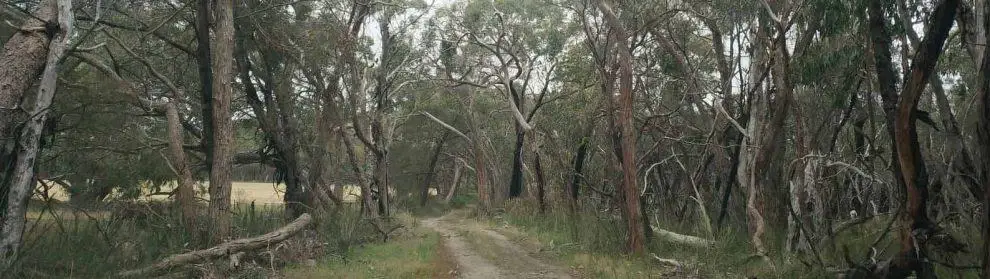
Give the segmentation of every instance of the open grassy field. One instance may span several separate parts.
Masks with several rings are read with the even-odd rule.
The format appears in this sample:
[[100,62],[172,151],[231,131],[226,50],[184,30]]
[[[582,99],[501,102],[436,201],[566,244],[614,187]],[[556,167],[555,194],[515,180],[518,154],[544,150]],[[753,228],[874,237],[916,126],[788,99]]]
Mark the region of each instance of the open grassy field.
[[[281,204],[285,189],[285,184],[276,184],[268,182],[233,182],[231,194],[232,198],[235,203],[249,203],[253,202],[257,204]],[[62,187],[51,187],[48,191],[49,196],[56,200],[65,202],[69,200],[69,195]],[[141,199],[154,200],[164,200],[170,197],[167,195],[152,195],[151,189],[146,187],[143,191]],[[208,186],[208,182],[203,182],[196,188],[197,196],[207,200],[209,196],[206,190]],[[171,191],[174,184],[170,184],[162,188],[160,192],[167,192]],[[116,193],[110,195],[109,200],[120,194]],[[41,195],[36,193],[35,198],[41,200]]]

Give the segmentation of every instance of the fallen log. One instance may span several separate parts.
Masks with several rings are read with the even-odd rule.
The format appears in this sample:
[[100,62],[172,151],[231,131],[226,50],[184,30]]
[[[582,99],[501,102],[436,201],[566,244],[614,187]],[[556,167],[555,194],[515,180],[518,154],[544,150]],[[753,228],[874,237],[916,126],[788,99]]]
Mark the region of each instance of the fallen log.
[[661,229],[655,226],[650,226],[658,237],[670,242],[686,245],[697,247],[707,247],[712,246],[716,243],[714,241],[694,236],[679,234],[674,232]]
[[260,236],[249,238],[244,238],[231,241],[209,248],[171,256],[157,263],[147,267],[118,273],[118,277],[129,278],[141,276],[155,276],[166,274],[177,267],[189,264],[204,262],[211,259],[234,255],[240,252],[263,248],[276,243],[282,242],[300,231],[312,222],[311,216],[304,213],[292,222],[287,225],[276,230]]

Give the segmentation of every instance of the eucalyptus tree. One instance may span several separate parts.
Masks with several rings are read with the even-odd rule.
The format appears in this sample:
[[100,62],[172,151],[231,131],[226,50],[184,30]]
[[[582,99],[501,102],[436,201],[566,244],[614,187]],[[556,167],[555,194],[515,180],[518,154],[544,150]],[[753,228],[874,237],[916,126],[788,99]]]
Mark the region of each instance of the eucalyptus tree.
[[[408,116],[397,114],[396,105],[399,98],[406,95],[410,85],[422,77],[416,73],[414,63],[420,55],[413,53],[415,49],[411,40],[415,26],[422,20],[426,3],[419,1],[392,1],[378,4],[375,8],[374,18],[379,28],[377,33],[380,49],[375,50],[377,56],[366,66],[355,64],[352,74],[355,86],[351,88],[348,99],[351,103],[351,120],[355,135],[374,158],[372,174],[372,184],[378,192],[378,201],[379,213],[384,217],[389,217],[391,210],[390,191],[394,191],[389,176],[390,152],[396,129]],[[366,123],[362,124],[357,114],[366,107]],[[356,103],[361,100],[367,100],[366,96],[370,97],[370,104]],[[370,135],[362,131],[367,125]]]
[[[524,187],[524,163],[527,134],[534,134],[536,112],[547,102],[557,98],[561,93],[553,84],[561,51],[568,36],[565,10],[549,1],[468,1],[463,4],[463,14],[458,14],[459,19],[446,15],[442,19],[446,24],[447,47],[460,51],[463,59],[470,59],[477,63],[451,69],[447,79],[458,86],[467,86],[483,92],[495,89],[499,100],[504,103],[515,130],[514,145],[511,158],[510,179],[506,187],[501,186],[495,191],[496,199],[521,197]],[[537,157],[539,153],[534,147],[532,151]],[[542,170],[537,170],[537,176],[541,175]]]
[[[5,116],[0,122],[0,162],[0,189],[4,197],[2,219],[0,227],[0,264],[9,265],[19,252],[26,223],[27,204],[33,191],[36,160],[39,156],[40,140],[48,112],[48,107],[52,104],[56,89],[59,67],[63,60],[72,33],[74,20],[71,1],[65,0],[40,2],[36,15],[23,25],[11,43],[6,43],[0,61],[13,67],[0,73],[0,116]],[[28,88],[40,76],[36,94],[29,93]]]
[[[312,25],[315,20],[308,3],[298,3],[292,8],[297,12],[293,18],[286,9],[271,9],[266,5],[273,5],[263,1],[249,1],[237,6],[235,59],[237,64],[239,82],[253,118],[265,136],[265,142],[261,155],[275,157],[272,161],[277,173],[278,180],[286,184],[285,203],[288,217],[292,218],[312,207],[322,208],[336,201],[327,194],[324,181],[320,181],[322,170],[318,165],[307,167],[311,158],[320,158],[323,154],[314,154],[305,147],[316,142],[311,142],[303,121],[313,108],[306,105],[306,95],[296,90],[301,85],[293,80],[298,77],[299,69],[306,66],[304,59],[307,55],[311,44],[310,38],[302,34],[315,31]],[[307,194],[314,194],[313,200],[307,198]]]

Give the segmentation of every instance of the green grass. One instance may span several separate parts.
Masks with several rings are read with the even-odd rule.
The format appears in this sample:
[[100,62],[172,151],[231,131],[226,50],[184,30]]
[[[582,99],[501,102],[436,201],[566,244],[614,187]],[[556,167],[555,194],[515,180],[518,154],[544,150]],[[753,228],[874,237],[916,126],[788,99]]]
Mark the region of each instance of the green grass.
[[494,217],[492,225],[513,241],[525,243],[524,246],[540,248],[540,256],[558,265],[569,267],[590,278],[639,278],[671,275],[672,270],[668,267],[654,265],[644,258],[623,255],[624,238],[625,234],[618,220],[599,219],[589,213],[580,214],[584,218],[574,219],[564,213],[549,213],[542,215],[531,213],[537,212],[535,204],[525,201],[510,201],[505,208],[505,213]]
[[364,244],[352,249],[350,253],[343,256],[337,255],[328,257],[317,262],[316,266],[309,266],[299,265],[288,268],[284,273],[285,278],[432,278],[444,274],[446,270],[443,256],[440,252],[440,237],[437,233],[418,228],[414,228],[411,232],[407,232],[385,243],[379,242]]
[[[703,248],[680,245],[656,239],[647,244],[647,254],[641,257],[628,256],[621,250],[625,245],[625,235],[624,226],[619,219],[609,216],[599,216],[597,212],[587,211],[578,213],[575,218],[566,213],[566,208],[540,215],[531,201],[509,201],[503,213],[490,220],[494,227],[504,227],[499,230],[516,241],[530,242],[541,250],[545,256],[558,259],[558,264],[571,266],[589,277],[606,278],[667,277],[677,272],[683,275],[695,275],[704,278],[739,278],[752,276],[759,278],[827,278],[837,276],[818,264],[814,255],[787,255],[774,246],[769,254],[769,261],[753,256],[753,251],[746,231],[736,231],[730,226],[715,234],[716,246]],[[883,253],[875,258],[885,260],[898,250],[897,225],[884,237],[880,237],[890,217],[884,215],[844,231],[823,245],[816,243],[816,247],[827,268],[849,268],[843,256],[847,252],[854,261],[863,262],[870,253],[869,247],[879,238],[877,251]],[[946,226],[946,230],[959,240],[968,244],[969,251],[952,256],[952,262],[958,265],[972,266],[978,265],[980,236],[977,227]],[[934,269],[941,278],[975,278],[978,274],[975,270],[955,269],[936,264]],[[662,265],[651,259],[652,255],[681,262],[686,266],[679,271]],[[686,228],[676,228],[679,232],[692,235],[704,235],[696,229]]]
[[[494,218],[495,227],[507,224],[508,228],[500,229],[503,233],[517,241],[527,241],[539,247],[543,254],[550,258],[557,258],[558,264],[570,266],[589,277],[598,278],[627,278],[697,276],[704,278],[733,278],[745,275],[756,275],[760,278],[796,278],[792,276],[785,276],[790,267],[774,259],[774,267],[748,260],[751,253],[745,234],[729,230],[721,232],[716,238],[720,240],[715,247],[701,248],[676,244],[657,239],[648,242],[646,256],[630,256],[625,253],[625,232],[622,220],[608,216],[600,216],[595,212],[581,212],[573,217],[564,210],[552,211],[543,215],[532,213],[537,211],[535,205],[527,201],[511,201],[505,208],[505,213]],[[675,260],[683,264],[681,268],[660,264],[652,256]],[[700,235],[690,231],[686,234]]]

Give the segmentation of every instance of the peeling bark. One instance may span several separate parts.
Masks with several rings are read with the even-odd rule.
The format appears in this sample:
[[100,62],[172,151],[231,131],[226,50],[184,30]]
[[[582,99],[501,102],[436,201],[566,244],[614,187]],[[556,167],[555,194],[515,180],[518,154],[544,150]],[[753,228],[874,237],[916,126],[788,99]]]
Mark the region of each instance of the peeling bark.
[[[7,186],[5,196],[6,202],[3,213],[2,226],[0,230],[0,263],[8,264],[17,257],[20,248],[26,222],[27,205],[35,183],[34,170],[40,147],[40,138],[55,92],[57,84],[58,66],[65,53],[73,25],[72,4],[70,0],[59,0],[42,3],[43,7],[55,10],[57,27],[49,37],[44,68],[34,100],[34,104],[25,104],[29,117],[21,129],[14,151],[16,155],[8,176],[3,177],[7,181],[1,181]],[[31,75],[28,77],[0,76],[1,80],[34,80],[36,74],[29,72],[7,74],[13,75]],[[13,97],[15,92],[3,90],[6,92],[1,92],[3,97]],[[5,56],[1,60],[6,60],[6,55],[17,53],[5,51]]]
[[[44,23],[36,19],[29,19],[19,27],[22,31],[17,32],[4,44],[0,58],[0,77],[0,174],[5,175],[15,160],[15,147],[19,134],[15,127],[21,124],[27,117],[27,108],[22,108],[22,101],[28,90],[35,82],[37,77],[44,69],[46,57],[48,53],[49,38],[44,31]],[[56,15],[55,1],[46,1],[39,5],[33,16],[46,21],[54,19]],[[7,187],[6,182],[0,181],[0,190],[6,191]]]
[[620,99],[618,123],[621,130],[621,161],[623,177],[622,190],[623,205],[621,206],[626,220],[628,238],[626,243],[627,251],[633,254],[642,254],[644,250],[644,229],[640,218],[642,218],[637,184],[636,153],[636,129],[632,121],[633,115],[633,83],[632,54],[627,41],[629,37],[625,29],[610,6],[602,0],[597,0],[596,3],[614,32],[613,37],[617,40],[619,71]]

